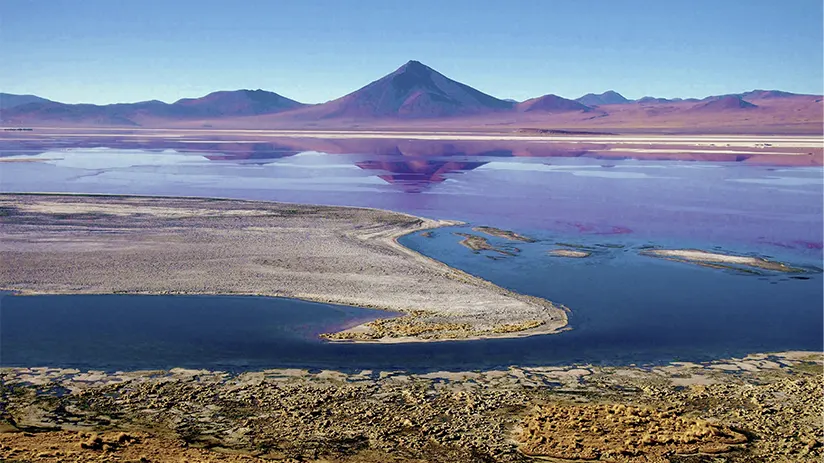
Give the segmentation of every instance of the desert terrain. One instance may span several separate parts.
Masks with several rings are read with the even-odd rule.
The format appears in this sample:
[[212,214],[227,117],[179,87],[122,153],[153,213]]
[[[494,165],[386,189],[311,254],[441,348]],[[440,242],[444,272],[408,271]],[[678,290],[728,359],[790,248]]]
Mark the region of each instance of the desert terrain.
[[585,365],[562,367],[518,367],[487,371],[412,373],[400,371],[364,371],[352,374],[333,371],[271,370],[238,374],[201,370],[125,372],[80,371],[43,368],[6,368],[0,371],[0,397],[4,406],[0,413],[0,459],[16,462],[84,462],[101,461],[144,462],[445,462],[607,461],[616,462],[816,462],[822,457],[822,405],[824,369],[821,353],[792,352],[706,362],[637,367],[604,367]]

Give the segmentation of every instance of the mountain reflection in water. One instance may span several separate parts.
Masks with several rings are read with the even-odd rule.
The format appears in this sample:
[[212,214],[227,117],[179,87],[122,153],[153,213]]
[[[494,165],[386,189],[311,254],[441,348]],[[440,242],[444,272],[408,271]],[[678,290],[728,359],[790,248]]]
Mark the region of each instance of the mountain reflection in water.
[[676,239],[692,247],[728,246],[775,254],[789,250],[820,259],[822,238],[822,166],[802,166],[814,158],[806,155],[755,155],[718,152],[669,149],[653,153],[594,142],[595,138],[546,142],[531,140],[445,140],[372,138],[322,138],[270,136],[265,133],[224,134],[194,131],[179,135],[154,135],[136,131],[98,136],[6,136],[0,140],[0,161],[4,161],[0,191],[205,196],[383,208],[435,218],[460,220],[506,228],[552,230],[567,234],[623,234],[640,239]]

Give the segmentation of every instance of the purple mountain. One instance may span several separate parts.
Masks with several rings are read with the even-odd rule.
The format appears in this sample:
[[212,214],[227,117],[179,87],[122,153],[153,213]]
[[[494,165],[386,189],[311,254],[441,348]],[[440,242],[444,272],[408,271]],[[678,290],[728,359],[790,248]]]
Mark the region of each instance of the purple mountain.
[[710,97],[690,108],[691,111],[698,111],[709,112],[757,108],[757,106],[744,100],[741,96],[735,95],[726,95],[728,96]]
[[631,103],[631,100],[628,100],[619,93],[612,90],[599,94],[590,93],[576,99],[575,101],[587,106],[597,106],[615,104],[622,104]]
[[50,100],[34,95],[20,95],[16,94],[0,93],[0,110],[12,108],[13,107],[31,103],[46,102],[50,102]]
[[495,98],[466,85],[448,78],[429,67],[417,61],[410,61],[392,73],[354,92],[335,100],[300,111],[300,117],[310,119],[349,118],[433,118],[472,115],[508,110],[514,107],[513,103]]
[[210,116],[237,116],[269,114],[290,110],[306,106],[306,105],[282,96],[276,93],[259,90],[220,91],[211,93],[201,98],[188,98],[179,100],[172,105],[192,109],[198,114]]
[[197,99],[183,99],[171,104],[155,100],[135,103],[121,103],[105,105],[77,104],[65,104],[46,100],[20,104],[2,112],[2,121],[22,124],[34,122],[64,123],[68,124],[85,123],[100,125],[125,125],[136,126],[148,121],[192,119],[269,114],[295,109],[305,105],[273,93],[260,90],[218,91]]
[[533,112],[537,111],[544,112],[556,112],[579,111],[590,111],[591,108],[577,101],[563,98],[553,94],[549,94],[543,96],[527,100],[517,105],[518,110],[524,112]]

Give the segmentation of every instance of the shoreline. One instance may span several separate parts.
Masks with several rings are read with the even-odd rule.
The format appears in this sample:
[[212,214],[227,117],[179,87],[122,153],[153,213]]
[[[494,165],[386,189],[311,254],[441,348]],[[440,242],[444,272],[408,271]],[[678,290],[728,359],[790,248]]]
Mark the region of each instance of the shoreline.
[[[232,145],[228,151],[261,143],[271,143],[296,152],[313,151],[341,154],[364,151],[371,152],[387,144],[403,144],[403,151],[422,149],[421,153],[431,153],[433,147],[444,144],[461,144],[469,155],[484,152],[483,146],[511,151],[514,156],[540,157],[579,156],[601,159],[677,160],[704,162],[743,162],[747,164],[795,167],[820,167],[824,162],[821,134],[680,134],[629,132],[617,133],[547,133],[499,128],[472,129],[407,127],[401,131],[399,127],[375,128],[370,130],[324,129],[303,130],[274,129],[135,128],[97,127],[41,127],[32,132],[0,132],[0,138],[23,152],[45,152],[62,149],[51,142],[56,138],[70,137],[70,146],[78,148],[174,149],[183,152],[201,152],[222,144]],[[25,156],[15,161],[0,158],[0,163],[26,161]]]
[[[408,214],[369,208],[306,205],[216,198],[191,198],[121,195],[1,194],[0,199],[7,211],[2,217],[5,238],[0,254],[28,277],[0,271],[0,286],[23,295],[46,294],[124,294],[239,295],[279,297],[397,312],[403,315],[389,319],[379,319],[323,337],[333,342],[412,342],[516,337],[555,333],[568,329],[567,308],[543,299],[518,294],[416,252],[400,244],[397,239],[414,232],[457,225],[461,222],[425,219]],[[183,272],[200,271],[204,281],[157,282],[144,270],[122,270],[136,259],[147,259],[138,252],[142,247],[168,268],[172,278]],[[230,283],[215,280],[214,272],[226,271],[222,262],[218,268],[201,263],[213,256],[196,257],[195,249],[211,254],[220,244],[228,248],[214,258],[230,262],[231,269],[258,279],[256,291],[240,278]],[[120,274],[100,270],[94,260],[83,261],[96,274],[91,278],[75,271],[74,279],[58,273],[68,265],[78,265],[64,254],[81,258],[90,253],[116,261]],[[245,223],[248,234],[271,235],[260,239],[279,250],[277,254],[254,241],[252,255],[238,244],[250,241],[236,231],[237,222]],[[284,255],[290,261],[274,274],[285,282],[285,289],[264,290],[267,266],[282,263]],[[358,292],[340,293],[346,284],[364,285],[363,292],[377,284],[381,290],[376,297],[357,296]],[[183,237],[206,234],[227,242],[195,247]],[[329,248],[320,253],[289,234],[298,232],[310,237],[315,246]],[[473,301],[490,299],[501,310],[478,309]],[[186,266],[167,255],[180,247]],[[376,323],[391,325],[376,339],[373,333]],[[349,270],[358,265],[375,273],[370,277]],[[266,221],[266,214],[280,214],[276,224]],[[174,228],[170,233],[155,232],[152,226]],[[386,278],[398,280],[399,290],[384,282]],[[332,272],[329,285],[315,282]],[[387,260],[394,273],[385,269],[387,251],[393,255]],[[148,278],[147,287],[136,286],[141,278]],[[179,222],[193,220],[196,224],[179,227]],[[33,265],[29,258],[35,255],[43,261]],[[227,228],[220,228],[222,219],[231,220]],[[110,238],[117,234],[125,234],[127,239]],[[435,286],[429,289],[422,281],[428,281]],[[292,230],[282,222],[295,223]],[[87,215],[96,220],[89,226]],[[159,240],[165,249],[156,249]],[[320,222],[325,230],[315,230]],[[201,209],[185,208],[193,204]],[[89,242],[87,234],[97,238]]]
[[596,132],[569,130],[564,133],[543,134],[526,131],[519,132],[507,127],[490,128],[466,127],[451,127],[437,130],[423,126],[411,126],[403,128],[398,126],[376,127],[371,129],[341,128],[320,128],[316,129],[296,128],[271,128],[193,127],[65,126],[43,125],[31,127],[37,131],[25,132],[0,132],[8,139],[24,138],[28,139],[54,133],[67,133],[89,135],[127,132],[168,134],[183,133],[228,135],[233,134],[254,134],[278,137],[327,138],[403,138],[453,140],[482,140],[575,141],[616,142],[655,142],[659,141],[715,143],[729,141],[736,143],[744,143],[783,142],[791,142],[790,146],[818,148],[818,143],[824,135],[819,131],[783,133],[779,131],[748,132],[682,132],[662,130],[647,132],[634,128]]

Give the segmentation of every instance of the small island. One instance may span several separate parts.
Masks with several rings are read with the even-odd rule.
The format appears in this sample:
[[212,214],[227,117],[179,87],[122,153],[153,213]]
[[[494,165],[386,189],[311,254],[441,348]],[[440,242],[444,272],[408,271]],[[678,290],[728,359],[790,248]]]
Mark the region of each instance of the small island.
[[505,249],[494,246],[485,238],[477,235],[466,233],[455,232],[454,235],[465,238],[459,242],[460,244],[472,250],[473,252],[478,253],[481,251],[492,251],[507,256],[515,256],[520,250],[516,248]]
[[536,242],[537,240],[517,233],[512,231],[486,226],[478,226],[473,228],[473,231],[484,233],[488,235],[513,241],[517,241],[531,243]]
[[555,249],[548,251],[548,254],[555,257],[576,258],[585,258],[590,256],[591,252],[587,251],[568,249]]
[[745,269],[764,270],[788,273],[800,273],[805,271],[804,269],[793,267],[781,262],[768,260],[760,257],[746,256],[740,256],[693,249],[676,250],[660,249],[650,249],[639,252],[642,255],[656,257],[678,262],[690,263],[715,268],[739,270],[743,267]]

